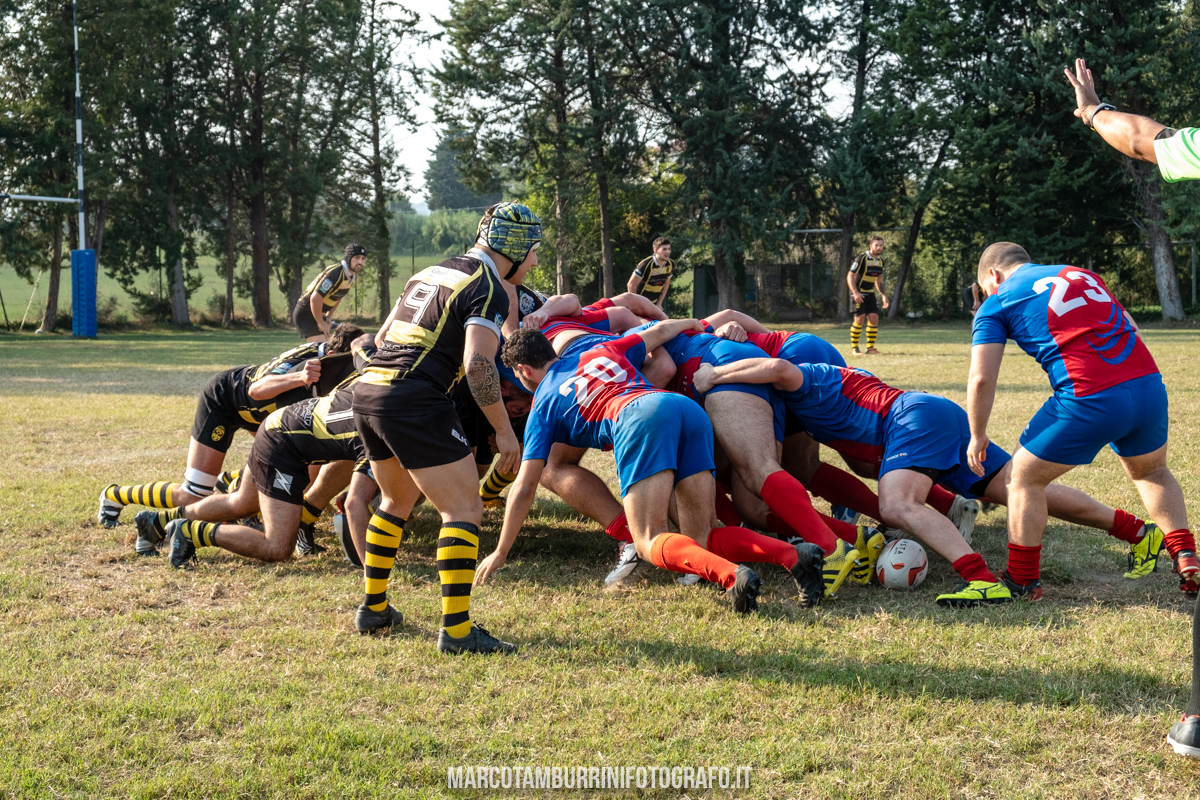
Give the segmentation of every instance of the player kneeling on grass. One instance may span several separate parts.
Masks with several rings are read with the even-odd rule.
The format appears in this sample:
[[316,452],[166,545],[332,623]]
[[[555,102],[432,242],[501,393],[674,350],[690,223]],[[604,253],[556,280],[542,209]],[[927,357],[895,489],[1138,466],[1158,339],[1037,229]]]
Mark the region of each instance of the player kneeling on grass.
[[198,403],[192,429],[184,480],[180,483],[161,482],[129,486],[109,485],[100,495],[98,522],[105,528],[117,527],[123,506],[135,504],[159,508],[173,508],[196,502],[212,494],[236,429],[254,434],[270,412],[313,396],[313,387],[333,387],[354,371],[348,354],[352,342],[364,333],[359,327],[347,324],[339,327],[328,342],[310,343],[292,349],[262,365],[236,367],[214,375],[205,387]]
[[[971,439],[966,412],[952,400],[923,392],[897,390],[864,371],[817,364],[794,365],[780,359],[757,359],[716,367],[705,366],[695,374],[698,389],[724,382],[771,383],[812,438],[837,450],[878,464],[880,509],[883,523],[911,532],[949,561],[962,580],[956,591],[938,596],[938,605],[960,607],[1011,602],[1013,583],[999,581],[948,518],[925,504],[933,483],[969,498],[986,497],[1002,505],[1007,501],[1006,484],[1012,457],[993,443],[982,457],[982,478],[968,464],[967,449]],[[1104,506],[1077,489],[1053,484],[1046,491],[1050,514],[1067,521],[1104,530],[1120,539],[1126,518],[1140,524],[1132,515]]]
[[[297,549],[297,541],[302,532],[312,535],[312,527],[330,500],[350,483],[347,506],[351,530],[362,529],[358,541],[365,539],[366,522],[370,515],[365,506],[375,489],[374,482],[366,468],[366,456],[353,419],[353,398],[358,376],[354,376],[327,397],[311,399],[276,411],[266,419],[253,443],[247,465],[234,494],[216,494],[190,506],[163,512],[144,511],[137,515],[138,538],[136,548],[140,554],[152,553],[162,539],[170,540],[170,564],[180,568],[192,560],[198,547],[217,547],[264,561],[286,561]],[[215,523],[259,513],[263,516],[264,530],[242,525]],[[309,465],[323,465],[317,478],[307,490]]]
[[978,456],[990,445],[986,430],[1006,341],[1010,338],[1037,360],[1049,376],[1054,393],[1024,429],[1013,461],[1010,494],[1008,580],[1021,593],[1040,596],[1040,553],[1047,516],[1047,484],[1079,465],[1089,464],[1107,443],[1113,449],[1155,523],[1143,526],[1128,514],[1125,526],[1131,548],[1127,578],[1138,579],[1156,570],[1157,557],[1163,545],[1174,560],[1182,591],[1194,595],[1200,587],[1200,565],[1188,522],[1183,492],[1166,463],[1168,431],[1168,396],[1155,362],[1132,320],[1095,273],[1074,266],[1033,264],[1023,247],[1002,241],[986,248],[979,262],[978,281],[989,296],[976,315],[973,328],[972,362],[967,397],[972,438],[968,454],[976,474],[982,474]]
[[[814,544],[789,545],[742,528],[719,526],[714,512],[713,433],[705,413],[690,399],[656,389],[636,370],[648,351],[683,331],[698,328],[696,320],[677,320],[594,347],[576,358],[559,359],[541,331],[521,330],[504,344],[503,359],[536,394],[527,426],[523,460],[508,501],[501,538],[495,551],[480,563],[476,576],[477,585],[502,566],[532,504],[541,473],[554,441],[582,448],[613,448],[627,518],[639,555],[664,569],[701,576],[727,590],[736,611],[746,614],[756,609],[761,579],[752,569],[733,561],[767,562],[781,565],[793,575],[804,606],[816,605],[823,591],[821,552]],[[680,534],[669,533],[667,511],[673,491],[676,499]]]

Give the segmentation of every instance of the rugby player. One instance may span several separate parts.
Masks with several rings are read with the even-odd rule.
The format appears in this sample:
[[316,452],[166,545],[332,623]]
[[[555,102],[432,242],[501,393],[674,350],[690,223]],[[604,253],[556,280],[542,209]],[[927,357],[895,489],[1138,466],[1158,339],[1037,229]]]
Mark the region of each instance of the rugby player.
[[[688,398],[654,388],[637,369],[647,352],[679,333],[699,327],[696,320],[676,320],[596,346],[577,356],[559,358],[542,332],[525,328],[504,343],[503,359],[534,392],[534,403],[527,426],[523,462],[508,501],[500,543],[480,565],[475,582],[480,583],[503,564],[526,518],[553,441],[580,447],[612,447],[631,532],[640,557],[671,571],[698,575],[726,589],[738,613],[755,611],[761,582],[756,572],[733,561],[770,562],[789,570],[806,607],[820,602],[823,588],[820,549],[810,544],[792,545],[736,527],[719,527],[714,511],[713,448],[712,429],[702,410]],[[669,533],[667,514],[673,492],[676,498],[680,534]]]
[[646,298],[661,309],[668,291],[673,273],[674,263],[671,259],[671,242],[665,237],[657,237],[652,244],[652,255],[641,261],[637,264],[627,284],[628,292]]
[[135,504],[157,508],[172,508],[193,503],[212,494],[235,431],[241,429],[254,434],[269,414],[277,409],[313,396],[313,392],[327,391],[354,371],[349,353],[352,342],[364,333],[356,326],[348,324],[339,328],[328,342],[308,343],[292,349],[265,364],[232,368],[213,376],[204,388],[196,408],[183,483],[159,482],[129,486],[110,485],[101,492],[97,520],[105,528],[116,527],[123,506]]
[[[1101,103],[1095,90],[1091,73],[1083,59],[1077,59],[1075,75],[1069,69],[1063,70],[1075,91],[1077,108],[1074,113],[1113,147],[1127,156],[1156,164],[1163,179],[1169,182],[1200,179],[1200,128],[1193,127],[1176,130],[1143,116],[1121,112],[1111,105]],[[1193,673],[1190,699],[1181,720],[1173,725],[1167,739],[1178,754],[1200,758],[1200,599],[1194,607],[1193,632]]]
[[[980,555],[974,552],[951,521],[924,503],[934,482],[968,498],[986,497],[1000,505],[1007,503],[1006,484],[1012,457],[992,442],[981,456],[982,477],[968,464],[967,451],[971,439],[966,412],[951,400],[927,393],[894,389],[865,371],[819,364],[795,365],[781,359],[755,359],[713,367],[707,364],[694,375],[698,388],[736,382],[772,384],[812,438],[840,452],[878,465],[881,521],[916,535],[950,562],[962,580],[954,592],[938,596],[938,605],[960,607],[1012,602],[1011,586],[997,579]],[[1118,539],[1126,536],[1126,517],[1142,525],[1135,517],[1103,505],[1076,489],[1054,484],[1045,491],[1051,514],[1067,521],[1104,530]]]
[[514,653],[516,647],[493,636],[469,617],[470,592],[477,562],[479,527],[483,514],[478,471],[449,392],[463,373],[480,410],[494,429],[501,472],[515,473],[520,449],[504,407],[495,360],[510,302],[501,282],[519,285],[537,261],[536,248],[543,234],[540,220],[526,206],[505,202],[489,207],[480,221],[476,245],[464,255],[428,268],[411,277],[386,329],[381,347],[364,371],[354,395],[355,420],[383,498],[368,527],[365,566],[365,597],[354,622],[363,634],[389,627],[401,618],[387,600],[387,584],[407,518],[421,493],[436,507],[443,520],[436,554],[442,582],[442,623],[437,645],[440,652]]
[[344,249],[344,257],[342,261],[326,268],[307,286],[293,310],[292,319],[301,337],[308,342],[321,342],[327,340],[335,323],[331,322],[331,318],[342,299],[349,291],[365,264],[366,250],[360,243],[349,243]]
[[[863,252],[853,261],[847,274],[846,281],[855,304],[850,335],[853,355],[860,355],[859,338],[866,323],[867,354],[878,354],[875,344],[878,327],[880,301],[885,311],[890,305],[883,286],[883,264],[881,257],[884,245],[882,237],[876,236],[870,240],[867,251]],[[876,290],[879,296],[877,301]]]

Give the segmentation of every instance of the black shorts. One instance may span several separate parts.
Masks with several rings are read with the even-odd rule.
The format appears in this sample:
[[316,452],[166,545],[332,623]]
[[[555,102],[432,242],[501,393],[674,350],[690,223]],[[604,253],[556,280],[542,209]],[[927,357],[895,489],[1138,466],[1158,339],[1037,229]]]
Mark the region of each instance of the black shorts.
[[294,505],[301,505],[309,480],[308,465],[297,459],[287,456],[285,448],[274,447],[269,443],[259,441],[264,434],[260,434],[257,438],[248,460],[248,467],[259,492],[267,497]]
[[258,429],[258,425],[247,422],[234,409],[231,376],[243,367],[239,367],[214,375],[206,385],[198,401],[191,436],[195,441],[223,453],[227,452],[232,443],[234,431],[240,429],[255,433]]
[[292,314],[292,320],[298,331],[301,338],[307,340],[312,337],[324,335],[312,313],[310,306],[304,297],[298,302]]
[[394,456],[405,469],[431,468],[453,463],[471,455],[471,447],[451,399],[434,385],[420,380],[411,380],[394,387],[387,401],[392,408],[387,416],[376,416],[355,411],[355,421],[368,458],[372,461],[384,461]]
[[878,314],[879,310],[876,293],[872,292],[863,292],[863,302],[855,304],[854,315]]

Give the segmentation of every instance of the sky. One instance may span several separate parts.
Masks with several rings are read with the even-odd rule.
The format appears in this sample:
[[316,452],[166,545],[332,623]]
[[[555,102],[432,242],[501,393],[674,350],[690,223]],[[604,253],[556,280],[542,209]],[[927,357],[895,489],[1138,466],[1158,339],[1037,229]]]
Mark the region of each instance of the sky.
[[[415,97],[417,124],[416,130],[399,127],[394,131],[394,138],[401,160],[411,174],[407,195],[415,206],[424,201],[424,172],[431,156],[430,151],[436,146],[438,129],[433,120],[433,98],[425,93],[417,93]],[[436,33],[440,28],[433,19],[448,17],[450,0],[422,0],[418,3],[411,0],[402,0],[401,5],[418,13],[421,19],[420,26],[421,30],[428,33]],[[424,68],[436,65],[440,60],[443,48],[438,41],[415,47],[411,54],[417,66]]]

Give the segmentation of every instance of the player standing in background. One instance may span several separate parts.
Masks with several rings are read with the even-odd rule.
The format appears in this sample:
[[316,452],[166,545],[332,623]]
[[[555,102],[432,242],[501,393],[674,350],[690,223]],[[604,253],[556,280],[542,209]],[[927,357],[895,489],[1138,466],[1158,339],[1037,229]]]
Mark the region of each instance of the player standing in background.
[[349,243],[344,250],[344,260],[326,268],[309,284],[299,299],[293,311],[292,318],[300,336],[309,342],[327,341],[332,325],[330,319],[343,297],[347,294],[365,264],[366,248],[359,243]]
[[[890,306],[883,285],[883,263],[881,257],[884,245],[882,237],[876,236],[871,239],[867,250],[854,260],[847,275],[847,282],[855,305],[851,331],[851,355],[861,355],[859,340],[866,323],[866,354],[877,354],[878,350],[874,346],[878,328],[880,302],[885,310]],[[876,288],[879,296],[877,301]]]
[[[1064,72],[1075,91],[1076,106],[1075,115],[1100,135],[1105,142],[1128,157],[1155,163],[1165,181],[1200,180],[1200,128],[1193,127],[1176,130],[1143,116],[1118,111],[1113,105],[1101,103],[1095,89],[1091,72],[1083,59],[1076,59],[1074,75],[1068,68]],[[1180,721],[1173,724],[1168,739],[1177,753],[1200,758],[1200,599],[1193,610],[1193,672],[1190,698]]]
[[646,297],[661,309],[668,291],[675,263],[671,260],[671,242],[664,237],[658,237],[652,244],[652,255],[638,263],[627,285],[627,291]]

